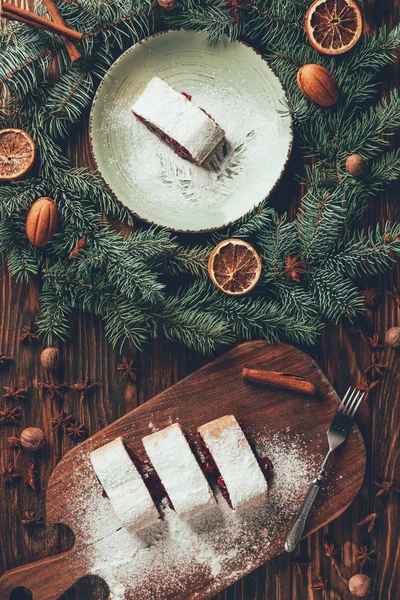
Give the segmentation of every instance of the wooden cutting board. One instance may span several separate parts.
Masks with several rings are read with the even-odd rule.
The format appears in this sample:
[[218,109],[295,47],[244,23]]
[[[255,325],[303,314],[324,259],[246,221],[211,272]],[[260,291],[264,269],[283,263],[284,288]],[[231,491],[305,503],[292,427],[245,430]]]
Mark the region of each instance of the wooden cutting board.
[[[203,599],[211,596],[283,551],[285,535],[301,503],[305,492],[327,450],[326,431],[336,409],[339,398],[319,368],[309,356],[289,345],[270,346],[265,341],[253,341],[238,346],[112,424],[69,452],[57,466],[50,480],[47,495],[47,521],[69,525],[75,535],[75,545],[67,552],[7,572],[0,580],[0,600],[6,600],[14,588],[22,585],[32,590],[34,600],[56,600],[79,579],[89,574],[102,576],[110,588],[110,598],[132,600]],[[270,498],[264,508],[244,516],[233,513],[219,493],[216,514],[196,527],[181,522],[169,508],[155,534],[139,536],[127,533],[120,525],[92,469],[88,453],[121,435],[133,454],[145,456],[141,437],[178,421],[189,435],[195,434],[198,426],[227,414],[234,414],[241,424],[257,453],[270,456],[276,471],[270,483]],[[323,526],[340,515],[351,503],[362,484],[365,468],[365,447],[359,430],[354,426],[342,448],[337,451],[332,462],[327,489],[323,491],[308,521],[306,535]],[[268,369],[297,374],[315,384],[320,391],[316,397],[302,397],[298,394],[243,381],[241,375],[242,367]]]

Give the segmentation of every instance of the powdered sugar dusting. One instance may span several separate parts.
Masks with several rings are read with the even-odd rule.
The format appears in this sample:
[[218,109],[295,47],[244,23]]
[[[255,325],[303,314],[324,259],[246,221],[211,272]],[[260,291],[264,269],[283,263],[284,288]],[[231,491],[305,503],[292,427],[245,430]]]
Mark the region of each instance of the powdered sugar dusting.
[[[292,138],[290,116],[284,110],[285,96],[280,82],[264,60],[251,49],[239,43],[207,45],[204,35],[186,31],[173,31],[149,40],[136,47],[113,67],[101,86],[96,99],[92,122],[92,137],[94,152],[99,169],[118,198],[145,219],[172,228],[196,231],[206,228],[221,227],[240,217],[265,198],[275,185],[285,166],[290,150]],[[209,113],[226,133],[226,138],[200,167],[176,155],[172,149],[151,132],[133,116],[130,109],[151,79],[157,76],[178,91],[192,94],[192,103]]]
[[139,597],[143,600],[160,600],[165,597],[186,598],[196,599],[195,591],[188,596],[188,590],[195,590],[203,587],[208,580],[210,593],[227,585],[252,570],[271,556],[271,544],[278,539],[282,541],[309,485],[316,473],[321,456],[310,453],[307,448],[307,438],[290,432],[276,433],[264,430],[254,435],[251,441],[259,457],[269,456],[274,465],[274,475],[269,485],[269,498],[263,507],[254,507],[248,511],[238,512],[232,511],[218,489],[214,490],[217,500],[216,506],[205,512],[200,520],[194,523],[183,520],[168,506],[164,506],[165,518],[154,526],[135,534],[120,528],[112,515],[109,501],[103,497],[101,487],[87,476],[87,471],[82,469],[82,492],[72,508],[78,516],[78,529],[85,532],[85,556],[88,563],[88,572],[105,580],[110,590],[110,598],[114,600],[132,600]]
[[188,151],[196,163],[201,164],[224,137],[224,132],[214,120],[182,94],[157,77],[153,77],[143,92],[136,101],[132,108],[132,112],[142,118],[181,145],[185,151]]
[[214,499],[211,490],[179,424],[175,423],[159,432],[144,437],[142,441],[146,451],[177,513],[183,518],[190,518],[214,505]]
[[[250,446],[239,424],[233,415],[227,415],[201,426],[198,430],[202,437],[217,466],[227,488],[233,509],[239,510],[247,507],[251,504],[263,504],[267,496],[268,485],[265,478]],[[247,485],[242,485],[245,480]]]

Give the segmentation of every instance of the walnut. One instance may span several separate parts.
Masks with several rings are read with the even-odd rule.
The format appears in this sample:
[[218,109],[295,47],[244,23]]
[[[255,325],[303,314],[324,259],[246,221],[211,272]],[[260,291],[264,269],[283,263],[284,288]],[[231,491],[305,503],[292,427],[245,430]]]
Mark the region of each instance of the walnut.
[[60,353],[58,348],[53,347],[49,347],[44,350],[41,354],[40,358],[43,368],[47,371],[55,371],[59,368],[60,364]]
[[367,575],[363,574],[357,574],[350,578],[348,586],[350,591],[352,595],[359,597],[365,597],[369,593],[371,580]]
[[29,427],[22,431],[20,438],[21,445],[26,449],[33,452],[42,449],[45,444],[45,436],[42,430],[38,428],[34,427]]
[[389,346],[395,348],[399,346],[400,346],[400,327],[392,327],[386,332],[385,337],[385,343]]
[[163,10],[167,11],[171,11],[177,8],[177,0],[158,0],[158,4]]

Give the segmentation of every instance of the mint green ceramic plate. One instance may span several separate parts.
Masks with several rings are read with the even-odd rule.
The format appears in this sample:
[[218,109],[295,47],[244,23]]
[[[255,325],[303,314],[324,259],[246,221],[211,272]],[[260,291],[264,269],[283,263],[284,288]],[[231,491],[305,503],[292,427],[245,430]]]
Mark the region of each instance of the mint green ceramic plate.
[[[129,49],[113,64],[99,88],[93,103],[90,124],[90,133],[93,152],[99,171],[117,199],[144,220],[176,230],[195,232],[220,228],[237,220],[267,197],[275,187],[283,173],[292,148],[292,124],[289,116],[283,116],[285,93],[279,80],[265,60],[250,47],[240,42],[208,45],[203,34],[180,30],[155,35]],[[182,159],[132,115],[130,107],[153,76],[158,76],[178,90],[192,94],[192,101],[213,116],[226,132],[226,140],[201,167]]]

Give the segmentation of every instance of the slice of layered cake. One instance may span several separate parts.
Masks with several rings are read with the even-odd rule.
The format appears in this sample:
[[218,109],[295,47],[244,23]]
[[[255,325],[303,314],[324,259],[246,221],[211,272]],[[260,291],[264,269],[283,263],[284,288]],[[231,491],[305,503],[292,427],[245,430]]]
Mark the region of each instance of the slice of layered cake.
[[201,165],[224,137],[226,132],[204,110],[191,102],[191,96],[185,93],[180,93],[168,84],[155,76],[148,84],[131,109],[134,115],[152,131],[169,144],[178,155],[195,163]]

